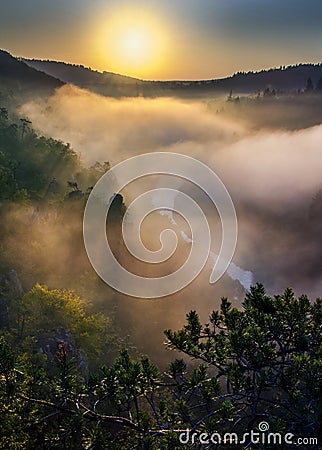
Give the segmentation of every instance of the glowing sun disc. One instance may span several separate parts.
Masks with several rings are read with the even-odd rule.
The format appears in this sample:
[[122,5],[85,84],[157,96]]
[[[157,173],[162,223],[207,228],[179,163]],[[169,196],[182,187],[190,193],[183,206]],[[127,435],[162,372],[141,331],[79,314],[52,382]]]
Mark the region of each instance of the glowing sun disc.
[[126,58],[132,62],[136,62],[141,64],[149,62],[153,57],[153,40],[151,35],[145,30],[135,29],[130,30],[126,30],[124,33],[120,33],[118,45],[120,53],[120,58]]
[[127,75],[136,76],[144,76],[158,68],[164,59],[165,43],[166,34],[157,18],[150,14],[128,11],[126,14],[123,10],[123,14],[118,13],[110,16],[103,26],[102,31],[101,38],[104,43],[105,53],[105,60],[109,66],[109,70]]

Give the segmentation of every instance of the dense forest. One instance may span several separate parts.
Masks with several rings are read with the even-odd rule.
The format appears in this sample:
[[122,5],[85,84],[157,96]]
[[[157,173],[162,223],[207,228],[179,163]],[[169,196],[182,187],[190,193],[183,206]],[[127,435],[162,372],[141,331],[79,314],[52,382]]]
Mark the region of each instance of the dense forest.
[[238,72],[231,76],[221,79],[199,80],[145,81],[108,72],[102,73],[80,65],[67,64],[62,62],[22,59],[27,65],[59,79],[63,82],[72,83],[82,88],[88,89],[100,94],[114,97],[129,96],[160,96],[175,95],[179,96],[206,95],[225,93],[231,90],[244,94],[262,91],[266,89],[282,92],[291,92],[304,91],[306,87],[306,80],[311,79],[311,89],[316,88],[321,91],[322,81],[322,64],[301,64],[294,66],[282,67],[256,72]]
[[[39,83],[32,78],[26,83],[6,84],[6,73],[1,79],[0,92],[0,408],[1,414],[0,449],[92,449],[126,449],[273,448],[320,449],[322,413],[322,299],[309,299],[306,295],[297,296],[290,288],[276,295],[269,295],[261,283],[255,284],[245,295],[240,308],[235,307],[231,301],[223,297],[219,308],[212,311],[204,324],[196,310],[187,312],[184,327],[164,331],[165,346],[169,349],[167,367],[161,367],[154,359],[154,354],[142,355],[134,347],[128,330],[124,328],[117,306],[117,294],[101,282],[91,268],[83,246],[82,221],[86,200],[96,182],[111,167],[108,161],[87,165],[68,143],[37,133],[28,117],[21,115],[19,106],[27,96],[46,94],[63,83],[38,73],[46,90],[38,89]],[[111,215],[112,237],[117,234],[126,205],[118,198]],[[313,87],[307,82],[303,95],[309,91],[319,98],[320,83]],[[227,109],[238,103],[228,90]],[[31,70],[22,61],[10,62],[24,70]],[[265,95],[268,102],[276,95],[269,89]],[[252,433],[258,433],[260,440],[255,441]],[[286,434],[292,443],[283,441]],[[322,204],[319,196],[314,205]]]

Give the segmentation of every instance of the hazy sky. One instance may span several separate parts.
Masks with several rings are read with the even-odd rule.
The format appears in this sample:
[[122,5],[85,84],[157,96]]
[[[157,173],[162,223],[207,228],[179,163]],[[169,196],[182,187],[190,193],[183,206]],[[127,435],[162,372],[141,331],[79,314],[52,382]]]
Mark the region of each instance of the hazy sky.
[[0,5],[0,48],[5,49],[18,56],[47,59],[52,59],[81,64],[100,70],[112,71],[143,78],[164,79],[195,79],[224,77],[242,69],[246,71],[305,62],[322,62],[322,2],[318,0],[100,0],[12,0]]

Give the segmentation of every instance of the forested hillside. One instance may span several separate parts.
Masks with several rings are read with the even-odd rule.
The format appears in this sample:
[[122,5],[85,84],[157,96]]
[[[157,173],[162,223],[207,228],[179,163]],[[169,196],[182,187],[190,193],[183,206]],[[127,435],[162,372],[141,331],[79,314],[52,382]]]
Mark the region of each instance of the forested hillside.
[[312,88],[322,87],[322,64],[301,64],[294,66],[282,67],[256,72],[239,72],[222,79],[199,80],[145,81],[106,72],[102,73],[83,66],[72,65],[61,62],[23,59],[25,63],[34,68],[40,70],[65,82],[74,84],[80,87],[88,89],[103,95],[116,96],[133,96],[142,95],[146,96],[165,95],[184,95],[198,93],[216,94],[224,92],[228,94],[231,90],[238,93],[253,93],[267,89],[283,92],[290,92],[303,91],[306,87],[307,81],[310,77],[312,84]]
[[15,58],[9,53],[3,50],[0,50],[0,93],[3,94],[7,93],[11,94],[11,101],[14,97],[17,102],[18,100],[18,95],[20,100],[24,99],[33,98],[42,95],[49,95],[53,93],[55,89],[63,85],[63,82],[43,72],[39,72],[22,61]]

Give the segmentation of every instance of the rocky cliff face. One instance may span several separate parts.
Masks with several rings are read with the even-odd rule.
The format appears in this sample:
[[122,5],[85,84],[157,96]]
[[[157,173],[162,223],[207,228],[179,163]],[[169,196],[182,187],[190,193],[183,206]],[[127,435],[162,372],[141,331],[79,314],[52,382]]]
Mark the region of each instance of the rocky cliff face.
[[9,305],[13,300],[22,296],[24,292],[21,283],[15,270],[12,269],[7,272],[0,275],[0,328],[9,328]]
[[12,269],[7,272],[3,274],[0,274],[0,294],[3,294],[7,296],[5,297],[13,298],[21,296],[24,292],[20,281],[16,271]]
[[41,332],[36,337],[36,346],[37,352],[46,355],[47,363],[47,373],[51,374],[55,374],[56,362],[56,357],[59,345],[64,344],[67,348],[69,360],[74,360],[79,374],[85,379],[87,379],[89,374],[88,359],[86,352],[81,349],[76,347],[75,340],[71,332],[67,329],[61,327],[55,330]]

